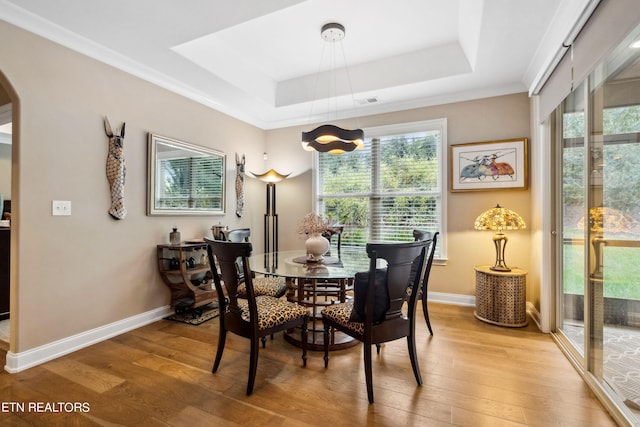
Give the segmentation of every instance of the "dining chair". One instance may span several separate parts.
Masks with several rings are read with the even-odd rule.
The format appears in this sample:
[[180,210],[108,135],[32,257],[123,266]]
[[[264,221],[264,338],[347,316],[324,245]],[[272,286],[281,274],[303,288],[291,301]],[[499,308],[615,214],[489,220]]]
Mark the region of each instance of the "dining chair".
[[[433,332],[430,321],[428,310],[428,282],[429,276],[439,232],[433,233],[426,231],[415,229],[413,231],[414,241],[432,241],[432,249],[429,254],[429,258],[427,261],[427,271],[423,277],[423,281],[419,288],[419,298],[421,302],[423,313],[430,335],[433,336]],[[417,269],[412,266],[412,278]],[[409,291],[411,292],[412,288],[410,286]]]
[[[349,279],[345,280],[318,279],[306,281],[304,290],[307,297],[313,300],[313,305],[318,304],[318,297],[324,298],[324,304],[332,304],[336,301],[344,301],[347,297],[347,293],[352,290],[352,280]],[[344,230],[344,226],[340,225],[334,225],[329,227],[321,234],[330,242],[330,248],[325,256],[332,256],[331,249],[333,236],[337,236],[337,258],[340,258],[341,252],[341,242],[342,234]]]
[[[222,357],[228,332],[250,339],[250,361],[246,395],[252,394],[256,376],[260,339],[277,332],[300,327],[303,367],[307,364],[307,334],[308,314],[307,309],[295,303],[265,295],[256,295],[248,257],[251,255],[252,245],[248,242],[230,242],[205,238],[220,309],[218,345],[212,372],[217,372]],[[238,294],[239,275],[236,263],[237,258],[242,258],[242,263],[247,297],[242,299]],[[223,282],[226,289],[226,298],[223,290]]]
[[[407,337],[409,356],[414,375],[418,386],[422,384],[415,344],[415,315],[418,292],[407,292],[411,275],[412,263],[418,258],[418,274],[414,275],[412,286],[416,289],[421,285],[433,245],[431,240],[397,243],[368,243],[365,247],[370,260],[369,271],[355,274],[354,300],[325,307],[321,312],[324,324],[324,362],[327,369],[329,361],[329,342],[332,331],[340,331],[364,343],[364,364],[368,399],[370,403],[374,402],[372,371],[372,346]],[[381,269],[378,265],[382,259],[386,262],[386,267]],[[403,314],[403,305],[407,302],[407,313]]]
[[[266,295],[278,298],[284,296],[288,289],[285,278],[279,277],[262,276],[258,277],[252,272],[254,290],[257,295]],[[250,228],[243,228],[241,229],[236,229],[225,232],[223,235],[226,240],[232,242],[249,242],[250,232]],[[242,274],[241,260],[237,260],[238,268],[240,275],[240,279],[241,283],[238,288],[238,293],[241,298],[246,298],[246,288],[243,282],[244,278]]]
[[344,230],[344,226],[340,225],[336,225],[330,226],[321,234],[328,240],[330,244],[330,248],[327,254],[331,256],[331,245],[333,236],[337,234],[337,251],[339,256],[341,249],[341,244],[342,234]]

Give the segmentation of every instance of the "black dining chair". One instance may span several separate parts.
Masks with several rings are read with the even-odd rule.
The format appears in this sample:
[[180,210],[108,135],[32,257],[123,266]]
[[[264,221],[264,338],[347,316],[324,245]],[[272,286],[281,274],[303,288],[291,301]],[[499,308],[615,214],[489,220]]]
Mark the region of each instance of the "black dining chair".
[[[288,289],[284,278],[280,277],[262,276],[256,277],[254,273],[252,272],[254,290],[257,295],[266,295],[278,298],[284,296]],[[242,228],[223,232],[224,239],[231,242],[249,242],[251,232],[249,228]],[[243,283],[244,279],[242,272],[241,260],[238,260],[238,268],[240,275],[241,284],[238,288],[239,297],[246,298],[246,289]]]
[[[434,246],[432,242],[424,240],[404,243],[367,243],[366,249],[370,262],[369,271],[355,274],[354,300],[328,306],[321,311],[325,329],[324,334],[324,352],[325,368],[329,365],[329,342],[332,331],[340,331],[364,343],[364,364],[368,399],[370,403],[374,402],[372,371],[372,346],[391,341],[407,337],[409,357],[417,384],[422,384],[415,344],[415,315],[418,292],[409,293],[406,289],[410,286],[411,271],[414,260],[418,259],[417,270],[419,274],[414,274],[412,287],[417,290],[423,280],[423,276],[427,269],[427,264]],[[379,260],[386,260],[386,268],[378,268]],[[403,306],[407,302],[407,313],[403,314]]]
[[[439,233],[437,232],[434,234],[428,231],[418,230],[413,230],[414,241],[432,241],[432,245],[433,249],[430,253],[427,265],[428,269],[419,288],[420,293],[418,298],[421,302],[423,313],[430,335],[433,336],[433,332],[429,317],[428,306],[428,281],[431,267]],[[412,268],[412,276],[414,273],[415,268]],[[408,288],[411,292],[412,287]]]
[[330,243],[330,247],[329,251],[326,255],[331,255],[331,251],[332,239],[334,235],[337,236],[337,248],[338,256],[340,256],[341,246],[342,235],[344,230],[344,226],[340,225],[334,225],[328,227],[321,235],[326,238]]
[[[212,372],[217,372],[223,353],[228,332],[250,339],[250,361],[246,394],[250,395],[253,391],[257,369],[260,339],[278,332],[300,327],[303,366],[306,366],[307,356],[307,334],[308,314],[306,308],[286,300],[265,295],[255,295],[249,261],[252,248],[251,243],[222,241],[205,238],[220,310],[218,344]],[[237,294],[240,280],[236,262],[239,257],[242,261],[246,298],[242,298]],[[226,298],[223,289],[223,282],[226,289]]]

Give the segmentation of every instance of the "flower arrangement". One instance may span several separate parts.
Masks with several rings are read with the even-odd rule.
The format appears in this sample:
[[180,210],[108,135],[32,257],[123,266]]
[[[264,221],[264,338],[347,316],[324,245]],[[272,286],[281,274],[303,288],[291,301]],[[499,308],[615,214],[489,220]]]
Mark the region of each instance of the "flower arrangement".
[[317,214],[312,212],[307,214],[299,225],[298,228],[298,233],[310,235],[311,234],[321,234],[329,228],[330,224],[329,219]]

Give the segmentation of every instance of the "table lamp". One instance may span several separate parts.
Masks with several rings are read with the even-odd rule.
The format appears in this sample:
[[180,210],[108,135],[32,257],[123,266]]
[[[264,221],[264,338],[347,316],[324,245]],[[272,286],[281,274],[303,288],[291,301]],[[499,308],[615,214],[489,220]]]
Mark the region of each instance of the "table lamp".
[[[619,210],[608,207],[599,206],[589,209],[589,225],[591,233],[591,242],[594,248],[595,260],[595,268],[592,274],[593,278],[602,278],[603,274],[604,252],[603,247],[606,243],[604,236],[605,231],[609,234],[622,233],[629,232],[633,226],[633,221]],[[584,228],[584,216],[577,223],[579,228]]]
[[502,230],[518,230],[526,228],[526,224],[520,215],[506,208],[501,207],[499,204],[493,208],[486,211],[476,218],[474,225],[475,230],[490,230],[497,231],[493,238],[496,252],[496,258],[495,265],[489,268],[495,271],[508,272],[512,270],[505,263],[504,255],[506,244],[508,239]]

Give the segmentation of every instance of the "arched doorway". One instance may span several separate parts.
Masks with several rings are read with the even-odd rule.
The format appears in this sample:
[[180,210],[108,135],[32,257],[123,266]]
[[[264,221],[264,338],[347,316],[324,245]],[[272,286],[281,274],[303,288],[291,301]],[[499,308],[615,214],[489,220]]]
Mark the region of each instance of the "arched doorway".
[[0,205],[0,220],[11,219],[10,225],[6,226],[5,222],[0,223],[0,353],[6,357],[6,351],[12,351],[11,338],[16,327],[9,318],[16,314],[11,312],[11,306],[17,306],[13,302],[16,283],[16,262],[17,232],[16,209],[17,190],[16,173],[13,167],[18,155],[17,145],[18,141],[18,121],[17,116],[19,101],[14,89],[0,69],[0,170],[0,192],[2,201]]

